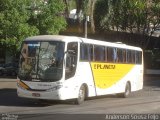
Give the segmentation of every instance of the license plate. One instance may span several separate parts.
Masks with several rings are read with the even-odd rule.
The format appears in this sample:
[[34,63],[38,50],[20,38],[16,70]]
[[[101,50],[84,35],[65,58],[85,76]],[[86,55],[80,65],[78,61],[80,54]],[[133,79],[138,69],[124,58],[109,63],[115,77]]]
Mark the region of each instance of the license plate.
[[40,94],[38,93],[32,93],[32,96],[35,97],[40,97]]

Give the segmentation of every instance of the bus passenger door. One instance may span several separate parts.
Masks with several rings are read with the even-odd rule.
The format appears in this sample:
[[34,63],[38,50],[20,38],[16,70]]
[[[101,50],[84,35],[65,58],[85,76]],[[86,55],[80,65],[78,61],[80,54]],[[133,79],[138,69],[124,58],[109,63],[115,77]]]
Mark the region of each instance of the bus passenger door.
[[65,63],[65,77],[64,86],[64,90],[66,94],[64,96],[68,99],[76,98],[77,96],[77,84],[78,84],[76,80],[76,74],[75,76],[77,65],[77,51],[78,43],[74,42],[70,43],[68,43],[66,55],[65,60],[66,58]]
[[77,55],[78,43],[74,42],[70,43],[68,43],[67,50],[66,61],[65,74],[65,78],[66,80],[72,77],[74,77],[76,71],[77,63]]

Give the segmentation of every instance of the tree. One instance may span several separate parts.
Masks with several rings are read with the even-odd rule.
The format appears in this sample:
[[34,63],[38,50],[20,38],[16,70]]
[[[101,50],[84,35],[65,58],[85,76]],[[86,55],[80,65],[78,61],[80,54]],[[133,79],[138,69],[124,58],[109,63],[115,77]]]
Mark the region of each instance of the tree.
[[43,1],[36,0],[32,7],[31,6],[32,16],[30,17],[29,24],[34,25],[37,27],[41,35],[46,34],[58,34],[60,31],[65,29],[66,27],[66,22],[64,17],[65,5],[63,0],[48,0],[47,2]]
[[90,17],[91,27],[91,33],[95,33],[95,29],[94,16],[95,4],[97,0],[88,0],[88,4],[86,5],[87,13]]
[[64,5],[62,0],[35,0],[0,0],[0,26],[0,44],[5,45],[12,54],[16,54],[20,47],[20,45],[23,39],[29,36],[31,36],[41,34],[58,34],[60,30],[61,30],[65,29],[66,25],[65,18],[64,20],[63,14],[65,9],[65,5]]
[[[76,13],[78,18],[77,19],[79,26],[78,24],[79,30],[82,28],[81,23],[82,25],[82,21],[84,21],[88,15],[89,17],[90,15],[91,27],[91,32],[94,33],[95,31],[94,18],[93,14],[94,16],[94,11],[96,0],[75,0],[76,2],[76,9],[77,9]],[[83,14],[83,19],[81,19],[82,16],[80,15]]]
[[106,30],[109,25],[106,23],[107,24],[103,24],[104,22],[102,21],[107,21],[106,15],[108,14],[109,10],[108,0],[97,0],[96,4],[95,5],[94,19],[95,23],[95,27],[96,31],[103,31],[105,28]]
[[63,1],[65,5],[65,17],[69,17],[69,1],[67,0],[63,0]]
[[27,9],[26,9],[29,4],[31,1],[13,0],[1,0],[0,3],[0,27],[1,25],[0,34],[0,43],[6,46],[12,53],[14,55],[16,54],[20,47],[21,42],[25,37],[38,34],[39,33],[37,28],[34,26],[29,25],[27,22],[29,18],[29,13]]
[[[150,39],[149,39],[152,34],[157,27],[160,26],[160,1],[158,0],[106,0],[98,0],[96,4],[95,17],[96,24],[97,26],[96,27],[100,30],[107,31],[105,30],[122,31],[129,33],[133,33],[132,34],[136,33],[140,34],[144,36],[148,35],[148,37],[145,42],[143,40],[141,43],[144,48],[146,47],[149,42]],[[103,14],[98,14],[100,12]]]

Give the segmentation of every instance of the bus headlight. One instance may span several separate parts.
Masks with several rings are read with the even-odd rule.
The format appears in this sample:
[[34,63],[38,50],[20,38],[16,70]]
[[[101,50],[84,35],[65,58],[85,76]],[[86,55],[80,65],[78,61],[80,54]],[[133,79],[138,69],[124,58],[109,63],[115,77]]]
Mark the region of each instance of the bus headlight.
[[28,90],[29,88],[30,87],[21,81],[19,79],[17,82],[17,86],[24,90]]
[[59,85],[55,86],[47,90],[48,91],[53,91],[58,90],[64,86],[62,85]]

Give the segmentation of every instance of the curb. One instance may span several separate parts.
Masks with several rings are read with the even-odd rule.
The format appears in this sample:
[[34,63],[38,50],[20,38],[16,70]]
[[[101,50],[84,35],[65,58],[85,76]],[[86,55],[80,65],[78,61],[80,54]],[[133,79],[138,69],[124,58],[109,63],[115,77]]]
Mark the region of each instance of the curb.
[[16,82],[17,80],[17,79],[5,78],[0,78],[0,82]]

